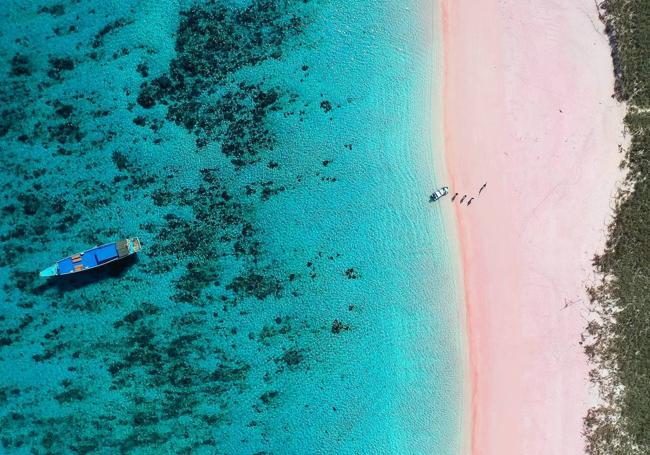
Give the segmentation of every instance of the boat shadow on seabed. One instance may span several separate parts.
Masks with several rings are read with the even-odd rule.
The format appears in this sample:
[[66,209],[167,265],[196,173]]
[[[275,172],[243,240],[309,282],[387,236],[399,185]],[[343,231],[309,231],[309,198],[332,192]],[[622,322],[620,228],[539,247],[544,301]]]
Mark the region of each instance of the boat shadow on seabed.
[[35,293],[42,293],[48,290],[53,289],[63,292],[79,289],[92,284],[109,279],[122,278],[130,267],[138,262],[138,256],[134,254],[119,261],[112,262],[101,267],[67,275],[50,277],[43,283],[34,288]]

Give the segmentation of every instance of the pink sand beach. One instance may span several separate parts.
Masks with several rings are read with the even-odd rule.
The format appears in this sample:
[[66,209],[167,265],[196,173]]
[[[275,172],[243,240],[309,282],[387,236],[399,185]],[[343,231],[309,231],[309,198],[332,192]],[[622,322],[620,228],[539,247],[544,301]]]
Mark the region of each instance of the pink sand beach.
[[[618,182],[622,180],[619,166],[623,108],[612,99],[613,79],[609,49],[593,0],[562,2],[535,0],[443,0],[445,156],[450,180],[450,194],[460,193],[454,204],[462,255],[471,369],[471,452],[476,455],[560,455],[584,453],[582,418],[595,400],[587,375],[589,366],[579,343],[588,315],[585,288],[593,277],[590,258],[603,248],[612,199]],[[468,195],[462,206],[457,203],[464,194]]]

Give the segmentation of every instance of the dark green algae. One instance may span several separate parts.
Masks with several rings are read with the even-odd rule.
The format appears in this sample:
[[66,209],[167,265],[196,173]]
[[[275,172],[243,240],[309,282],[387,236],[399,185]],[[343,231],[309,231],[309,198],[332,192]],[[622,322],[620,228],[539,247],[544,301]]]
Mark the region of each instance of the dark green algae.
[[[175,56],[163,74],[153,74],[146,62],[155,52],[138,43],[112,51],[107,48],[111,37],[135,23],[122,15],[112,18],[77,44],[69,56],[29,49],[6,56],[6,83],[0,91],[3,106],[0,139],[10,146],[0,156],[2,180],[1,266],[9,271],[3,286],[6,302],[18,309],[0,317],[0,361],[35,371],[59,371],[48,384],[1,385],[0,390],[0,443],[5,452],[72,453],[155,451],[230,453],[220,444],[238,442],[244,454],[268,440],[273,427],[263,414],[282,405],[284,376],[310,370],[315,337],[320,333],[337,336],[350,325],[302,319],[299,312],[274,314],[254,327],[248,317],[264,304],[264,312],[280,298],[298,298],[317,277],[317,264],[326,261],[338,263],[340,254],[315,252],[304,269],[295,270],[269,254],[255,208],[301,183],[302,177],[284,176],[282,163],[264,158],[277,142],[270,117],[275,113],[293,116],[299,97],[265,76],[255,81],[240,79],[239,70],[278,59],[300,43],[300,36],[309,19],[305,1],[274,2],[261,0],[239,9],[218,0],[182,10],[176,35]],[[140,257],[69,279],[42,282],[35,275],[34,265],[20,259],[46,249],[57,257],[69,252],[53,245],[90,245],[130,234],[122,226],[95,222],[97,214],[126,205],[137,205],[143,213],[139,229],[146,249]],[[143,79],[139,87],[125,89],[112,106],[98,93],[68,88],[68,79],[81,65],[119,65],[119,58],[139,51],[143,59],[131,70]],[[163,158],[143,167],[138,144],[166,146],[161,130],[170,122],[188,131],[195,139],[196,153],[206,155],[215,163],[213,167],[191,167],[193,185],[180,178],[177,165]],[[79,11],[79,5],[39,5],[37,14],[70,21]],[[67,40],[83,31],[83,25],[63,25],[53,27],[54,36]],[[111,118],[115,110],[133,112],[132,129],[118,127]],[[338,279],[358,279],[358,271],[340,262]],[[154,287],[157,280],[171,282],[171,287],[151,290],[151,298],[136,289],[140,286]],[[244,179],[239,173],[255,166],[264,170],[258,180]],[[233,433],[235,418],[247,417],[246,433]],[[64,191],[50,191],[61,180],[75,183]],[[41,151],[25,155],[19,144],[36,148]],[[325,100],[312,113],[332,110]],[[298,120],[311,113],[302,105]],[[243,351],[255,351],[256,364]],[[345,302],[340,311],[353,311]]]

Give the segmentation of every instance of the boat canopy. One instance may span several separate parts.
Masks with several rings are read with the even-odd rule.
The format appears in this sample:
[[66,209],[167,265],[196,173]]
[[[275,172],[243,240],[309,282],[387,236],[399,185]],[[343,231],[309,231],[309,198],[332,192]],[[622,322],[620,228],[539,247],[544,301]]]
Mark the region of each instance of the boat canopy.
[[76,265],[80,264],[84,266],[84,268],[92,268],[112,260],[118,258],[118,253],[115,243],[112,243],[88,250],[82,254],[66,258],[58,262],[58,269],[60,274],[69,273],[73,271]]
[[101,264],[110,260],[114,259],[118,257],[118,253],[115,243],[106,245],[94,250],[94,254],[97,262],[97,264]]

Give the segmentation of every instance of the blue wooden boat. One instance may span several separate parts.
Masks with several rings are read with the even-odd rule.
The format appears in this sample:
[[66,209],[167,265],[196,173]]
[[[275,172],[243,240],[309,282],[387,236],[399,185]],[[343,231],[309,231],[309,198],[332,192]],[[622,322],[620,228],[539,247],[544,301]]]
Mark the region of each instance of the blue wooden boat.
[[48,277],[72,274],[96,268],[122,259],[136,253],[141,250],[141,244],[138,237],[125,239],[95,247],[74,255],[65,258],[58,261],[54,264],[40,272],[40,277]]

